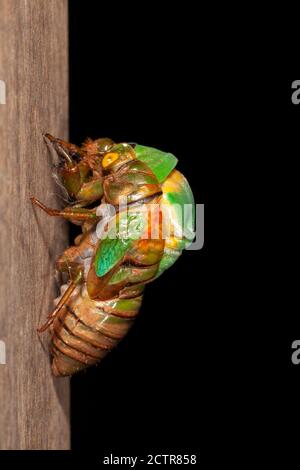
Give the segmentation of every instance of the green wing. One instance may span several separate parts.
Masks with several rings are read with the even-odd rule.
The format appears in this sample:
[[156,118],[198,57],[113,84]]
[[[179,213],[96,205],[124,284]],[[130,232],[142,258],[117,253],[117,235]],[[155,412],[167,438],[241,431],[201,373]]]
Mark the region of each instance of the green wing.
[[175,167],[176,167],[178,160],[173,154],[164,152],[157,149],[140,145],[136,145],[134,150],[138,159],[145,163],[152,171],[155,175],[160,183],[164,181]]
[[187,248],[192,242],[195,236],[195,204],[192,191],[185,177],[179,172],[176,169],[162,185],[163,193],[163,198],[161,203],[161,207],[163,214],[163,222],[169,224],[175,229],[179,231],[178,238],[174,235],[172,249],[168,248],[168,240],[166,240],[166,245],[163,257],[162,257],[156,277],[158,277],[167,269],[172,266],[181,254],[182,250]]
[[112,269],[116,264],[122,260],[126,253],[132,246],[136,240],[140,238],[146,226],[147,220],[144,208],[138,208],[134,210],[120,212],[110,223],[106,234],[100,243],[96,253],[94,264],[97,276],[102,277]]

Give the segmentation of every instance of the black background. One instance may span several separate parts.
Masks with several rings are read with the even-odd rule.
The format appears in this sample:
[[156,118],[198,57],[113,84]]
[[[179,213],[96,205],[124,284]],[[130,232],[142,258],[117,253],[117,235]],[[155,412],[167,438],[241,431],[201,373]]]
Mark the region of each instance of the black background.
[[211,371],[211,351],[215,346],[215,333],[212,326],[217,320],[210,308],[210,299],[214,295],[209,264],[210,240],[210,212],[208,195],[209,161],[212,157],[214,142],[210,141],[210,150],[204,150],[204,141],[209,142],[208,130],[211,125],[207,104],[210,91],[196,64],[200,58],[189,48],[189,55],[177,26],[158,15],[152,19],[147,11],[142,13],[143,20],[135,21],[127,10],[126,19],[120,10],[115,18],[106,13],[101,2],[90,2],[88,9],[85,2],[70,2],[70,139],[78,144],[88,136],[94,138],[108,136],[117,142],[132,141],[170,151],[179,158],[178,169],[184,173],[193,189],[196,203],[205,203],[205,245],[201,251],[186,251],[179,261],[160,280],[147,287],[141,311],[132,330],[113,352],[98,366],[72,378],[72,449],[96,452],[125,451],[130,454],[155,451],[199,453],[201,441],[200,432],[205,430],[207,437],[210,431],[205,428],[204,416],[208,411],[214,391],[210,376],[217,373],[218,365]]

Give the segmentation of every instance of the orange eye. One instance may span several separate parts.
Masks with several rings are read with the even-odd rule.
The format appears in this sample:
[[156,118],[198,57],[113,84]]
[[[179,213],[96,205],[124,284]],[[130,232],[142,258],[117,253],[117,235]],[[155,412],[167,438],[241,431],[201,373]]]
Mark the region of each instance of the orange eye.
[[119,154],[115,152],[111,152],[106,154],[102,161],[102,164],[103,168],[106,168],[112,163],[119,158]]

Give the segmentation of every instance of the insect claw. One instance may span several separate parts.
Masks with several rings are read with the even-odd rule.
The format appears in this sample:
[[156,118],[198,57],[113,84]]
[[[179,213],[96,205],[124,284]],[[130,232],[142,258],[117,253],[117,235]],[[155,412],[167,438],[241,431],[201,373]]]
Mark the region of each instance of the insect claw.
[[31,196],[30,199],[31,203],[37,206],[47,213],[49,215],[59,215],[59,213],[60,211],[53,209],[51,209],[46,206],[36,198],[33,196]]
[[47,321],[45,324],[38,328],[37,327],[37,331],[38,333],[42,333],[44,332],[51,326],[52,322],[52,319],[51,321]]
[[54,142],[55,142],[56,139],[50,134],[48,133],[44,133],[46,134],[43,134],[44,139],[47,143],[47,141]]
[[54,148],[59,156],[62,157],[70,163],[74,164],[69,154],[60,144],[60,140],[48,133],[45,134],[43,134],[44,139],[47,144],[49,144],[50,143]]
[[63,160],[67,162],[68,166],[69,166],[73,167],[75,163],[73,160],[71,155],[81,159],[80,150],[77,146],[64,141],[55,137],[48,133],[46,133],[42,135],[47,144],[51,144],[54,148],[59,157],[63,158]]
[[72,294],[75,289],[82,278],[82,272],[80,271],[77,275],[75,280],[71,282],[66,290],[60,299],[54,310],[48,315],[46,323],[37,329],[38,332],[41,333],[45,332],[51,325]]
[[52,324],[55,318],[59,312],[60,311],[60,307],[58,310],[57,307],[54,311],[47,316],[47,320],[42,326],[37,328],[37,332],[40,333],[42,333],[46,331]]

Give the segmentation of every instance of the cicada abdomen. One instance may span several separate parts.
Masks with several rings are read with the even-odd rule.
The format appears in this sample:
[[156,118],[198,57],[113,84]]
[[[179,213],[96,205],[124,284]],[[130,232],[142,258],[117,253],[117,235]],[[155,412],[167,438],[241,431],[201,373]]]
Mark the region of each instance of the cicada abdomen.
[[[56,263],[57,270],[68,278],[61,288],[61,296],[57,299],[55,308],[39,331],[44,331],[50,326],[51,333],[52,371],[57,376],[66,376],[100,362],[105,356],[129,331],[141,306],[145,286],[174,263],[185,247],[192,242],[193,234],[194,203],[192,193],[186,179],[175,168],[177,160],[173,155],[149,147],[115,144],[108,139],[89,140],[80,148],[47,135],[48,139],[65,161],[58,168],[59,178],[75,202],[61,211],[49,209],[33,197],[32,201],[51,215],[61,216],[82,226],[82,234],[75,239],[75,245],[67,249]],[[190,206],[187,219],[183,210],[184,206]]]

